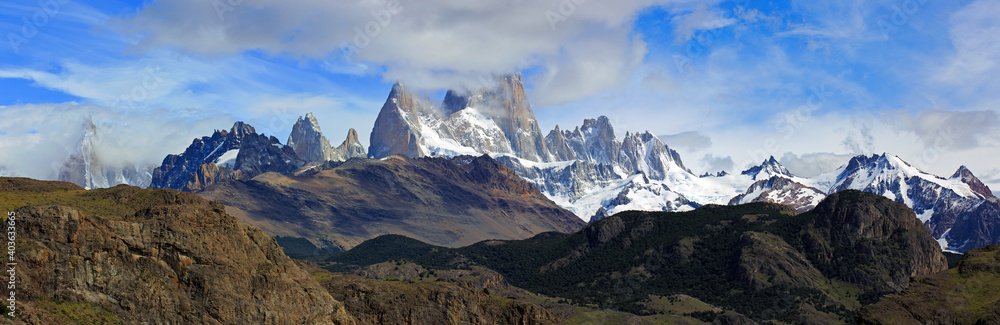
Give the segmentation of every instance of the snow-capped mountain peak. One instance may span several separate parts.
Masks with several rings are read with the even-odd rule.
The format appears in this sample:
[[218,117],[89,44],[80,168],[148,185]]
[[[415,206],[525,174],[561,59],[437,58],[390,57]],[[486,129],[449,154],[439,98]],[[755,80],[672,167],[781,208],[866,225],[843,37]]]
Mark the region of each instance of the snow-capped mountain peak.
[[759,165],[750,168],[742,172],[740,174],[749,176],[754,180],[760,180],[767,179],[773,176],[785,176],[790,177],[794,176],[772,156]]
[[986,198],[995,197],[989,187],[980,181],[966,166],[962,165],[949,179],[953,180],[957,179],[966,184],[971,188],[971,190],[981,195]]

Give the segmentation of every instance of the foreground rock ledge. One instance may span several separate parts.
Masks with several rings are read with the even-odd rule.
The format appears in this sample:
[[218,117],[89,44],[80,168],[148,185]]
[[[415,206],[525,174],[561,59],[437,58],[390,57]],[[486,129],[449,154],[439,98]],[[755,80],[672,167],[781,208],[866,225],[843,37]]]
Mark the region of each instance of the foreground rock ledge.
[[[111,314],[101,322],[167,324],[353,324],[354,320],[346,313],[342,304],[331,297],[327,291],[283,253],[274,240],[258,229],[242,224],[224,212],[222,205],[180,192],[117,187],[105,191],[120,202],[139,201],[138,192],[161,191],[154,196],[164,203],[142,208],[132,215],[118,220],[86,215],[80,209],[55,205],[26,206],[17,209],[18,301],[20,314],[14,321],[39,324],[53,324],[67,321],[66,317],[97,317],[86,313],[88,308],[98,311],[90,314]],[[85,306],[83,315],[67,315],[53,311],[51,306],[78,306]]]

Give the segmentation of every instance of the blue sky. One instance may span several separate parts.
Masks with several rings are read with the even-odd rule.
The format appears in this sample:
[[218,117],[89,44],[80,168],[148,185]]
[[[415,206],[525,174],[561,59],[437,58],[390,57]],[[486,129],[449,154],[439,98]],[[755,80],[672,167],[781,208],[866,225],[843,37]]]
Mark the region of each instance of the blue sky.
[[313,111],[331,142],[339,142],[351,127],[358,129],[364,143],[392,83],[397,79],[437,100],[447,88],[476,87],[483,75],[523,72],[541,129],[572,128],[586,118],[609,115],[620,137],[627,131],[652,131],[681,153],[688,167],[696,171],[739,170],[772,154],[798,174],[807,176],[838,167],[852,155],[891,152],[925,170],[947,177],[964,163],[994,188],[1000,187],[998,111],[1000,107],[1000,48],[993,35],[1000,35],[1000,3],[993,1],[654,1],[410,1],[268,1],[264,0],[90,1],[43,0],[0,3],[0,163],[8,172],[49,179],[82,136],[83,121],[92,117],[106,135],[98,151],[118,163],[159,162],[165,154],[180,152],[194,139],[242,120],[284,140],[297,117]]

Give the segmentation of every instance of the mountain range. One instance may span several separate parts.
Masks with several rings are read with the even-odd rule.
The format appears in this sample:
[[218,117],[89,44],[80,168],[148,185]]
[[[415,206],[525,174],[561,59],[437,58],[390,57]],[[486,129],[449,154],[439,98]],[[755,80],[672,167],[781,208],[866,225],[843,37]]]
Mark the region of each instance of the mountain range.
[[854,157],[839,169],[810,178],[795,177],[773,157],[738,174],[694,175],[683,163],[679,154],[649,132],[629,132],[619,141],[608,117],[585,120],[571,131],[561,130],[558,125],[540,141],[536,122],[519,75],[498,77],[496,86],[465,92],[449,91],[440,107],[407,91],[405,85],[395,84],[380,112],[371,135],[370,158],[381,158],[396,154],[414,157],[471,154],[489,154],[540,189],[550,199],[588,221],[627,210],[660,211],[687,211],[706,204],[738,204],[752,202],[771,202],[789,205],[801,212],[812,209],[826,196],[847,189],[856,189],[885,196],[911,207],[939,241],[943,249],[962,251],[997,242],[1000,237],[991,230],[1000,222],[995,210],[996,202],[991,190],[962,165],[953,176],[946,178],[923,172],[896,156],[887,153]]
[[495,84],[474,90],[449,90],[440,105],[413,93],[402,83],[394,84],[372,128],[366,151],[353,128],[339,146],[334,147],[322,132],[315,117],[310,112],[296,121],[285,144],[272,136],[257,134],[252,126],[238,121],[233,127],[193,141],[184,153],[168,155],[156,169],[142,166],[111,168],[94,153],[92,141],[101,133],[90,123],[77,152],[66,162],[59,178],[89,188],[106,187],[121,183],[201,192],[222,181],[246,181],[270,171],[289,176],[308,170],[317,171],[336,167],[330,163],[364,157],[379,159],[397,155],[413,158],[489,155],[535,186],[544,196],[588,222],[623,211],[688,211],[707,204],[733,204],[767,202],[786,204],[801,212],[810,210],[826,196],[850,188],[882,195],[911,207],[944,249],[962,251],[1000,242],[1000,233],[992,231],[1000,221],[997,202],[991,190],[962,165],[950,178],[925,173],[896,156],[888,153],[853,157],[837,170],[807,178],[795,176],[772,157],[742,172],[695,175],[684,164],[679,154],[650,132],[626,132],[621,140],[606,116],[586,120],[571,130],[556,127],[547,133],[541,131],[527,97],[520,74],[495,77]]

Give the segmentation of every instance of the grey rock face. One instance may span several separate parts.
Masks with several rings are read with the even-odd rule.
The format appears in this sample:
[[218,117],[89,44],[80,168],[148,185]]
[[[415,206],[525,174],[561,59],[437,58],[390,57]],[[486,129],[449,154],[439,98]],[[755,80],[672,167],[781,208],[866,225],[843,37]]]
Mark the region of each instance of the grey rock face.
[[47,324],[62,323],[47,310],[31,307],[42,303],[45,297],[71,303],[88,303],[100,306],[127,324],[241,324],[354,324],[354,319],[306,272],[285,255],[275,241],[257,228],[245,225],[225,213],[222,204],[202,199],[193,194],[162,190],[142,190],[132,187],[117,187],[113,189],[90,191],[84,195],[110,197],[121,202],[140,202],[153,205],[119,220],[86,214],[78,209],[65,206],[39,205],[22,207],[16,210],[24,232],[18,240],[26,242],[19,256],[18,283],[24,283],[18,297],[19,317],[31,323]]
[[427,155],[423,139],[418,113],[419,107],[429,104],[409,93],[404,86],[397,82],[393,87],[377,118],[371,134],[368,152],[369,157],[378,159],[397,154],[412,157],[423,157]]
[[327,138],[323,135],[317,120],[312,113],[307,113],[305,117],[300,117],[294,125],[288,138],[287,143],[301,159],[311,162],[318,162],[342,160],[335,149],[331,147],[330,143]]
[[498,78],[498,86],[492,90],[482,91],[480,95],[470,98],[469,107],[489,107],[488,110],[497,113],[491,117],[504,133],[514,154],[519,157],[533,161],[546,162],[553,160],[545,145],[545,141],[536,120],[532,109],[528,101],[521,74],[503,76]]

